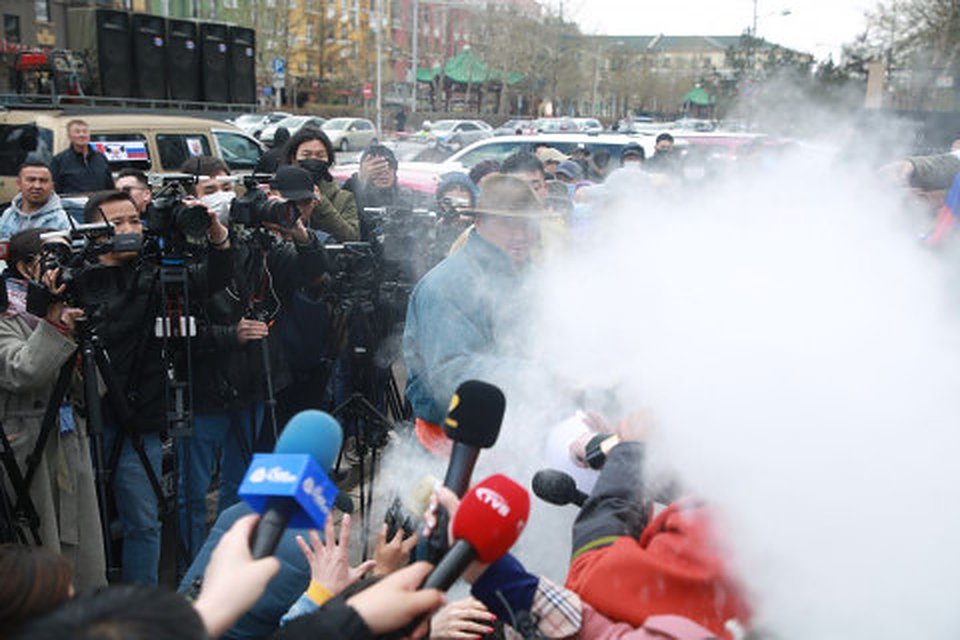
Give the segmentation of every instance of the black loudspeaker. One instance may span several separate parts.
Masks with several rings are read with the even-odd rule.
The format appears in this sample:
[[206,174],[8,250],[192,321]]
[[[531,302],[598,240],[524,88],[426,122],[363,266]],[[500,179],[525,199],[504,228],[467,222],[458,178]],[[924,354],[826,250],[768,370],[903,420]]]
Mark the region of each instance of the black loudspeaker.
[[166,44],[166,21],[164,17],[142,14],[132,14],[131,19],[131,30],[133,61],[133,84],[136,97],[154,99],[167,99]]
[[131,51],[130,18],[129,13],[108,9],[84,8],[73,8],[68,10],[68,48],[81,53],[90,69],[94,70],[94,85],[100,95],[112,97],[131,97],[133,93],[133,69]]
[[228,25],[215,23],[200,23],[201,76],[203,100],[209,102],[228,103],[230,99],[229,80]]
[[197,23],[188,20],[168,19],[167,24],[167,44],[166,48],[169,95],[171,100],[198,102],[202,100],[200,65],[200,49],[198,40]]
[[255,51],[255,33],[253,29],[235,26],[229,27],[230,93],[231,102],[238,104],[253,104],[256,100]]

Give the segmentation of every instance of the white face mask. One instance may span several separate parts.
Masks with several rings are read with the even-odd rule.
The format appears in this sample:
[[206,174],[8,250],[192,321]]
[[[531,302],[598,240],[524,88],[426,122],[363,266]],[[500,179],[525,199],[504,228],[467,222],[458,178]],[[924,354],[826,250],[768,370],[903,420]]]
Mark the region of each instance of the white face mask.
[[229,222],[229,214],[231,202],[236,196],[235,191],[218,191],[211,194],[205,195],[200,198],[200,202],[206,205],[211,211],[215,211],[222,225],[227,225]]

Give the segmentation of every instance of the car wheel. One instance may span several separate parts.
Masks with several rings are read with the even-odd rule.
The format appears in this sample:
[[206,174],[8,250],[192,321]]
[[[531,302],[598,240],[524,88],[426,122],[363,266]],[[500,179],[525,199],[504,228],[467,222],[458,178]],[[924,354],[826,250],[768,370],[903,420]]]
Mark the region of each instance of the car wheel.
[[349,151],[349,144],[348,140],[345,138],[340,141],[339,149],[341,152],[345,152]]

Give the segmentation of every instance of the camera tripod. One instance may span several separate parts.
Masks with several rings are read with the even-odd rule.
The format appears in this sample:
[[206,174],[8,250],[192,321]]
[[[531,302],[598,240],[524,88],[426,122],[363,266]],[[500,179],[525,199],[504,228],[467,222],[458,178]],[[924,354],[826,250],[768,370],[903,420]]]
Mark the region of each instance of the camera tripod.
[[[348,395],[331,411],[348,429],[353,426],[354,450],[357,460],[358,482],[364,544],[362,557],[367,558],[373,494],[379,452],[388,443],[388,434],[404,416],[402,399],[398,385],[389,365],[377,364],[376,359],[382,340],[382,331],[377,315],[379,310],[373,300],[372,292],[352,291],[337,300],[332,313],[337,358],[335,366],[339,365],[348,369]],[[367,486],[365,460],[369,453],[369,486]],[[338,472],[344,453],[342,449],[335,468]]]

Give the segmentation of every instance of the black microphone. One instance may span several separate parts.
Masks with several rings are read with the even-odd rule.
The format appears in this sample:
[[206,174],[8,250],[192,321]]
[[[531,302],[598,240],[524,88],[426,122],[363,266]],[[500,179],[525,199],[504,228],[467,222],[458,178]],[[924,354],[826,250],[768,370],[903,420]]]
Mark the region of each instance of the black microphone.
[[589,467],[593,469],[598,470],[604,466],[607,456],[612,448],[621,442],[620,436],[613,434],[598,434],[591,439],[587,444],[585,451],[585,460]]
[[[446,435],[454,442],[443,485],[462,498],[466,493],[481,449],[492,447],[497,439],[505,410],[505,398],[503,393],[496,385],[476,380],[468,380],[459,385],[451,401],[443,427]],[[448,549],[446,534],[449,518],[444,509],[437,508],[437,524],[429,538],[424,541],[423,558],[435,564],[441,559]]]
[[446,434],[454,443],[443,484],[459,497],[463,497],[467,490],[480,450],[494,445],[498,437],[505,409],[505,398],[503,393],[496,385],[476,380],[470,380],[461,384],[457,389],[451,401],[443,427]]
[[334,501],[333,507],[345,514],[353,514],[355,510],[355,505],[353,499],[347,494],[342,492],[338,492]]
[[552,469],[545,469],[537,472],[534,476],[532,482],[532,488],[535,495],[546,502],[558,506],[565,506],[571,503],[581,508],[588,498],[587,494],[579,490],[573,477],[563,471]]

